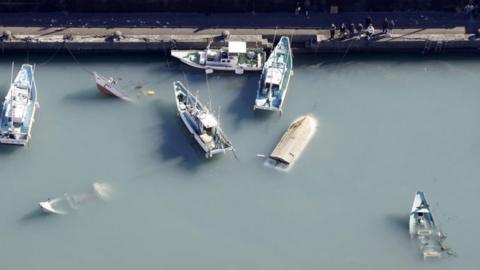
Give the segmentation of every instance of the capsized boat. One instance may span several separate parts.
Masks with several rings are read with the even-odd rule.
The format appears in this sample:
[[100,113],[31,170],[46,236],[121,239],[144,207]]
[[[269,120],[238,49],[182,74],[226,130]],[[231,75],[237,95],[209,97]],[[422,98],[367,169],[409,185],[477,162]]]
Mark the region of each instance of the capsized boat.
[[112,78],[107,78],[101,75],[96,72],[93,72],[93,73],[98,91],[107,95],[115,97],[122,99],[126,101],[132,101],[132,99],[125,94],[120,89],[118,85],[118,81]]
[[443,257],[446,253],[446,249],[442,243],[446,236],[440,231],[435,222],[424,192],[418,191],[415,195],[409,219],[409,231],[411,238],[415,238],[418,240],[422,254],[424,259],[431,258],[438,258]]
[[254,107],[254,110],[259,109],[264,110],[277,111],[281,112],[287,92],[290,79],[293,73],[292,59],[292,55],[289,38],[284,36],[282,36],[271,54],[268,58],[264,66],[260,80]]
[[211,49],[210,45],[204,50],[172,50],[171,55],[186,64],[193,67],[198,68],[205,69],[208,74],[215,70],[226,71],[235,71],[236,74],[242,74],[246,71],[258,71],[262,70],[266,58],[266,54],[263,48],[247,48],[246,42],[240,41],[229,41],[227,47],[223,47],[219,49]]
[[[37,92],[34,77],[34,66],[27,64],[23,64],[14,80],[12,81],[8,92],[3,103],[3,105],[0,122],[0,143],[26,146],[31,136],[31,131],[37,106]],[[13,75],[13,65],[12,63],[12,77]]]
[[204,150],[206,158],[210,158],[214,155],[221,153],[225,153],[228,151],[234,151],[232,144],[225,136],[215,116],[205,107],[201,103],[196,96],[192,95],[188,89],[180,82],[178,81],[173,83],[176,103],[178,113],[184,124],[200,146]]
[[282,137],[279,142],[270,155],[269,159],[267,159],[267,164],[283,170],[288,170],[298,158],[315,133],[317,126],[317,122],[313,115],[308,114],[294,120]]
[[65,193],[61,196],[53,199],[48,199],[39,203],[39,205],[42,211],[49,214],[54,214],[65,215],[73,211],[78,209],[84,203],[100,199],[101,200],[110,200],[112,192],[110,185],[106,183],[93,183],[91,191],[84,193],[73,194]]

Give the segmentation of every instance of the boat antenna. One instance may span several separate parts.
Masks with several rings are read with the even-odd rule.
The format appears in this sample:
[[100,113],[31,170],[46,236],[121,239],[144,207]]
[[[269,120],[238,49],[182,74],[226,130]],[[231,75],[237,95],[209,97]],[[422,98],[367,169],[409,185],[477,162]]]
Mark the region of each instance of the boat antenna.
[[13,76],[14,66],[14,62],[12,61],[11,76],[11,84],[13,84]]
[[209,101],[209,105],[208,107],[211,112],[212,110],[212,100],[210,90],[209,84],[208,75],[209,74],[205,73],[206,79],[207,90]]
[[10,96],[10,118],[9,125],[11,129],[13,125],[13,99],[15,87],[13,84],[13,75],[14,67],[14,63],[12,60],[11,78],[10,91],[11,89]]
[[278,24],[275,28],[274,35],[272,43],[272,46],[274,46],[277,32],[278,28]]

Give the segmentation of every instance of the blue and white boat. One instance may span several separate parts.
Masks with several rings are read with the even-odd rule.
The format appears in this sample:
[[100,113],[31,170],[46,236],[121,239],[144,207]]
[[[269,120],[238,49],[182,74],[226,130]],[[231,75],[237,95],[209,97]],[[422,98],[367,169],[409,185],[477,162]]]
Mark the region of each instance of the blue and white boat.
[[217,119],[209,110],[200,103],[196,96],[192,95],[188,89],[180,82],[177,81],[173,83],[178,114],[189,131],[193,136],[205,153],[206,158],[210,158],[214,155],[227,152],[228,151],[234,151],[232,144],[226,137],[221,129]]
[[254,111],[257,109],[275,111],[282,111],[282,107],[286,96],[291,75],[293,74],[292,63],[292,55],[289,37],[282,36],[271,54],[267,60],[264,66],[260,80],[254,107]]
[[409,219],[409,231],[412,239],[417,239],[424,259],[433,258],[441,258],[446,254],[447,250],[445,246],[441,243],[445,240],[445,236],[438,227],[435,222],[424,192],[418,191],[415,195]]
[[[3,105],[0,122],[0,143],[25,146],[31,136],[31,130],[37,105],[37,96],[36,87],[34,79],[34,66],[27,64],[23,64],[15,79],[11,83],[10,88],[5,98]],[[13,64],[12,66],[12,78],[13,76]]]

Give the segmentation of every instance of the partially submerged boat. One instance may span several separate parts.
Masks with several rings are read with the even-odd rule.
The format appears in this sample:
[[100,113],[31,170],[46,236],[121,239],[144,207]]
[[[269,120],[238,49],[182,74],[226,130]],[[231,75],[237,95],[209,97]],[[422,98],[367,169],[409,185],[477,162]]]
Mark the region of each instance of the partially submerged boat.
[[282,36],[266,62],[264,66],[260,80],[254,107],[254,110],[259,109],[264,110],[277,111],[281,112],[287,92],[290,79],[293,73],[292,64],[292,55],[289,38],[284,36]]
[[436,224],[425,196],[425,192],[418,191],[415,195],[409,219],[409,231],[411,238],[417,239],[424,259],[433,258],[442,258],[446,253],[446,249],[442,243],[446,237],[444,235],[439,229]]
[[[0,143],[26,146],[31,136],[31,131],[37,106],[37,92],[34,77],[34,66],[27,64],[23,64],[14,80],[12,80],[9,90],[4,101],[0,121]],[[13,65],[12,63],[12,79],[13,77]]]
[[107,78],[101,75],[96,72],[93,72],[93,73],[98,91],[107,95],[115,97],[122,99],[126,101],[131,101],[133,100],[124,93],[122,91],[118,85],[118,81],[113,78]]
[[201,103],[196,96],[192,95],[188,89],[180,82],[178,81],[173,83],[174,91],[178,114],[189,131],[203,150],[207,158],[210,158],[214,155],[221,153],[225,153],[228,151],[234,151],[232,144],[226,137],[221,129],[216,117],[205,107]]
[[86,193],[73,194],[65,193],[61,196],[53,199],[48,199],[39,203],[39,205],[42,211],[49,214],[54,214],[65,215],[77,209],[82,205],[87,202],[97,200],[107,200],[111,199],[111,188],[109,184],[103,183],[93,183],[92,190]]
[[266,54],[263,48],[247,48],[246,42],[240,41],[229,41],[228,46],[217,49],[211,49],[210,45],[204,50],[172,50],[171,55],[186,64],[193,67],[198,68],[205,69],[208,74],[215,70],[226,71],[235,71],[236,74],[242,74],[246,71],[258,71],[262,70],[266,58]]
[[316,119],[311,115],[306,115],[298,118],[294,121],[292,123],[282,137],[267,160],[267,164],[283,170],[288,170],[298,158],[316,131],[317,123]]

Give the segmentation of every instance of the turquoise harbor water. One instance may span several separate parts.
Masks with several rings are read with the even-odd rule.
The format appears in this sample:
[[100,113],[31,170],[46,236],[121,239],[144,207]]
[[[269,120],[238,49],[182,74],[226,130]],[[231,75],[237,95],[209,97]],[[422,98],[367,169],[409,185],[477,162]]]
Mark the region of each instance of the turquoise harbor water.
[[[78,65],[68,56],[59,56],[35,69],[40,106],[33,129],[33,137],[28,148],[0,146],[0,203],[2,210],[0,221],[0,269],[273,269],[478,269],[478,235],[476,231],[479,223],[480,159],[480,61],[469,56],[433,58],[418,56],[348,56],[342,61],[341,56],[296,56],[294,62],[295,74],[291,81],[283,115],[254,114],[252,110],[259,73],[253,73],[242,76],[226,73],[209,74],[208,87],[205,74],[159,55],[93,55],[78,57],[83,66]],[[182,80],[206,102],[211,98],[213,108],[220,109],[222,127],[237,148],[238,160],[230,154],[206,161],[175,116],[172,84],[173,80]],[[416,245],[410,241],[408,233],[408,216],[416,190],[425,190],[436,219],[448,236],[446,243],[458,255],[438,262],[423,263]],[[308,147],[290,172],[284,173],[267,168],[256,154],[269,154],[291,121],[310,111],[319,120],[319,128]],[[115,192],[111,201],[86,203],[75,213],[65,216],[46,216],[38,213],[37,205],[39,201],[69,193],[87,192],[95,181],[108,182]],[[135,105],[97,94],[92,77],[81,68],[123,78],[122,83],[136,96],[133,86],[142,85],[144,91],[155,89],[155,97],[139,96]],[[10,79],[10,64],[13,59],[19,65],[26,56],[2,56],[0,63],[0,93],[3,99]],[[29,55],[31,62],[43,63],[50,55]]]

